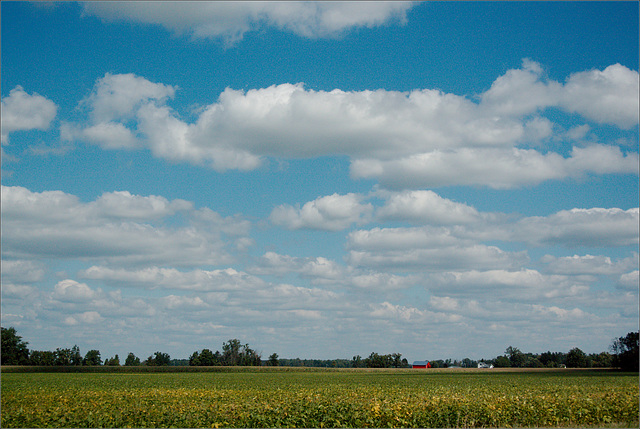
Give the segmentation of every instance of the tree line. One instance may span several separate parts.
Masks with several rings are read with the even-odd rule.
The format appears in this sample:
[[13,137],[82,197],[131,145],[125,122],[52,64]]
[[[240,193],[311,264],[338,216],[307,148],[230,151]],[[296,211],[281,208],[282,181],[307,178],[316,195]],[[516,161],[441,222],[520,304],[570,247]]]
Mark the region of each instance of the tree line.
[[[262,360],[261,354],[237,339],[231,339],[222,344],[222,351],[212,351],[207,348],[195,352],[187,359],[171,359],[169,354],[158,351],[142,360],[130,352],[122,363],[117,354],[103,362],[99,350],[91,349],[83,357],[77,345],[70,348],[58,348],[54,351],[28,350],[28,343],[22,340],[13,327],[2,329],[0,364],[6,365],[69,366],[81,365],[132,366],[155,366],[178,365],[203,366],[276,366],[354,368],[407,368],[411,365],[400,353],[380,354],[373,352],[366,358],[356,355],[351,360],[345,359],[322,360],[316,359],[282,359],[275,352],[266,360]],[[514,346],[507,347],[504,354],[493,359],[476,361],[468,358],[460,360],[430,360],[431,368],[450,368],[455,367],[476,368],[480,363],[497,367],[532,368],[604,368],[615,367],[631,371],[638,371],[639,332],[630,332],[625,336],[614,339],[609,349],[612,353],[606,352],[587,354],[578,348],[573,348],[568,353],[548,351],[540,354],[524,353]]]

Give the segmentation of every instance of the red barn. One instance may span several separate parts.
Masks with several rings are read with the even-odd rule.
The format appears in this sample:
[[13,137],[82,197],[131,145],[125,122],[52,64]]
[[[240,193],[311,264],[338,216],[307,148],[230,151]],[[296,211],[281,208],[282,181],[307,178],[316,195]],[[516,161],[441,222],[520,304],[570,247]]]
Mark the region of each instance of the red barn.
[[414,361],[412,365],[412,368],[422,368],[426,369],[427,368],[431,368],[431,365],[429,361]]

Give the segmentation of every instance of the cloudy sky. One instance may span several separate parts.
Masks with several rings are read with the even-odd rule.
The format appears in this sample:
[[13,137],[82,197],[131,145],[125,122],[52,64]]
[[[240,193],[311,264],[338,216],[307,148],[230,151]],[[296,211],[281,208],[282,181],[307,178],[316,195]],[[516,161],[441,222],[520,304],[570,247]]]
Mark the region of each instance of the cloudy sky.
[[219,350],[223,342],[235,337],[268,356],[330,359],[398,352],[408,359],[493,358],[512,345],[526,352],[565,351],[576,346],[589,353],[607,350],[613,338],[638,329],[638,51],[638,2],[380,2],[50,3],[2,2],[2,327],[14,326],[34,350],[79,345],[82,352],[98,347],[104,358],[133,352],[143,358],[158,350],[182,359],[203,348]]

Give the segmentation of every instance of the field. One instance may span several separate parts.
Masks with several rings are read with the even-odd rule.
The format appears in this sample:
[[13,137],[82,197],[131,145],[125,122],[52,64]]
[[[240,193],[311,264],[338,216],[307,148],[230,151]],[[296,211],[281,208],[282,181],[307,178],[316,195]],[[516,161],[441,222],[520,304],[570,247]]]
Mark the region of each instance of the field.
[[559,371],[507,372],[491,370],[454,371],[422,370],[270,371],[128,373],[2,373],[1,427],[544,427],[639,427],[639,375],[600,371]]

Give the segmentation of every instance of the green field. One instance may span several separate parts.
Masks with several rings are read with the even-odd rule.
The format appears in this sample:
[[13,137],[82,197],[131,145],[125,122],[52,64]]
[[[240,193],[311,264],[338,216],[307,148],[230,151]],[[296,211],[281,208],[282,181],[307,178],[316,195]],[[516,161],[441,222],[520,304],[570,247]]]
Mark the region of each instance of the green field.
[[512,372],[489,370],[453,371],[412,370],[270,371],[125,373],[2,373],[1,419],[2,427],[540,427],[545,426],[586,427],[638,427],[639,401],[638,375],[601,371],[556,371]]

